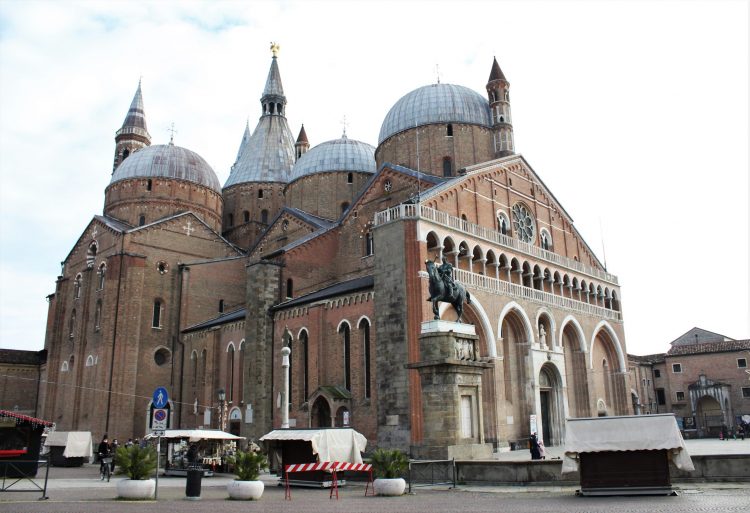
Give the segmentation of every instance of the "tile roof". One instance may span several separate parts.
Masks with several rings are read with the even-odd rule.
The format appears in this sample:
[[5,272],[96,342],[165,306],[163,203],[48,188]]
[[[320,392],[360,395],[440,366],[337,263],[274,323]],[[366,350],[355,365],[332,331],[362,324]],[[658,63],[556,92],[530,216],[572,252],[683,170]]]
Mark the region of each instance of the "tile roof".
[[746,350],[750,350],[750,338],[743,340],[733,340],[725,341],[723,340],[712,342],[684,345],[678,345],[674,346],[668,351],[667,356],[677,356],[699,354],[739,351]]
[[309,303],[316,301],[333,297],[347,293],[372,288],[374,284],[374,277],[371,275],[366,276],[338,283],[311,293],[298,297],[272,307],[271,310],[274,311]]

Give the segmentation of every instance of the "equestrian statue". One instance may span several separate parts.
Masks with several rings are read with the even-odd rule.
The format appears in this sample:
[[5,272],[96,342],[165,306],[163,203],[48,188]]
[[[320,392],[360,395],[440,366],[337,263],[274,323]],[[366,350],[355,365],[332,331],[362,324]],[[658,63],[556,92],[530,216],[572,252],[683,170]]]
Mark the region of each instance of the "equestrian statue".
[[438,302],[446,302],[452,304],[458,315],[456,322],[461,322],[464,302],[471,305],[471,297],[469,292],[465,289],[463,285],[454,281],[453,276],[453,266],[443,257],[441,266],[436,266],[434,261],[426,260],[425,262],[429,279],[429,289],[430,297],[426,300],[432,303],[432,308],[435,320],[439,320],[439,311]]

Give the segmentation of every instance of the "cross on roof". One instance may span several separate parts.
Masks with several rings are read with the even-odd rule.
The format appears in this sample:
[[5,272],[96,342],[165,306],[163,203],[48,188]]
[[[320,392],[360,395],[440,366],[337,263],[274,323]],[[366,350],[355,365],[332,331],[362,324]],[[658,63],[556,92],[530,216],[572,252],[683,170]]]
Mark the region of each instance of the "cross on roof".
[[191,220],[188,220],[185,226],[183,226],[183,230],[185,230],[187,236],[189,237],[194,230],[196,229],[191,226]]
[[170,128],[167,129],[168,132],[171,132],[170,140],[170,144],[174,144],[173,143],[174,134],[177,133],[177,132],[174,127],[174,123],[172,121]]

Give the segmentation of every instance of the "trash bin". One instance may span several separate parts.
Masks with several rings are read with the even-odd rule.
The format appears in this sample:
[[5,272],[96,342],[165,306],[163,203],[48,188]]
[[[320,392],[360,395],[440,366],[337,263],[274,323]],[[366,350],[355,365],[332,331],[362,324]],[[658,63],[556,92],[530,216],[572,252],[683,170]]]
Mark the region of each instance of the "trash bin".
[[186,487],[186,498],[190,500],[199,500],[201,492],[201,482],[203,474],[203,469],[199,467],[188,468],[187,474]]

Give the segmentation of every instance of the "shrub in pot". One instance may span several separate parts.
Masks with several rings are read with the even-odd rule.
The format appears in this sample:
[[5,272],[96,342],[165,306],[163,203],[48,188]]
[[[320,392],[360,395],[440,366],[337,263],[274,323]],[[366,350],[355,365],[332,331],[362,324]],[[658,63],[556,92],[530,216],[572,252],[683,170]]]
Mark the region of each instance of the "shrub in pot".
[[262,481],[258,480],[261,470],[268,469],[268,461],[265,455],[259,452],[247,451],[240,451],[233,457],[229,459],[229,463],[234,465],[234,471],[237,476],[236,480],[230,482],[227,486],[227,490],[231,499],[240,500],[258,500],[262,496],[264,489],[264,485]]
[[140,500],[153,498],[155,490],[155,481],[150,477],[156,469],[157,462],[156,451],[151,447],[142,448],[137,445],[127,447],[123,446],[117,449],[116,456],[117,473],[126,475],[128,479],[120,480],[117,484],[118,497],[123,499]]
[[408,467],[409,459],[405,453],[397,449],[377,449],[372,455],[371,460],[376,478],[374,482],[374,487],[376,495],[393,496],[398,496],[403,494],[406,486],[405,480],[401,477]]

